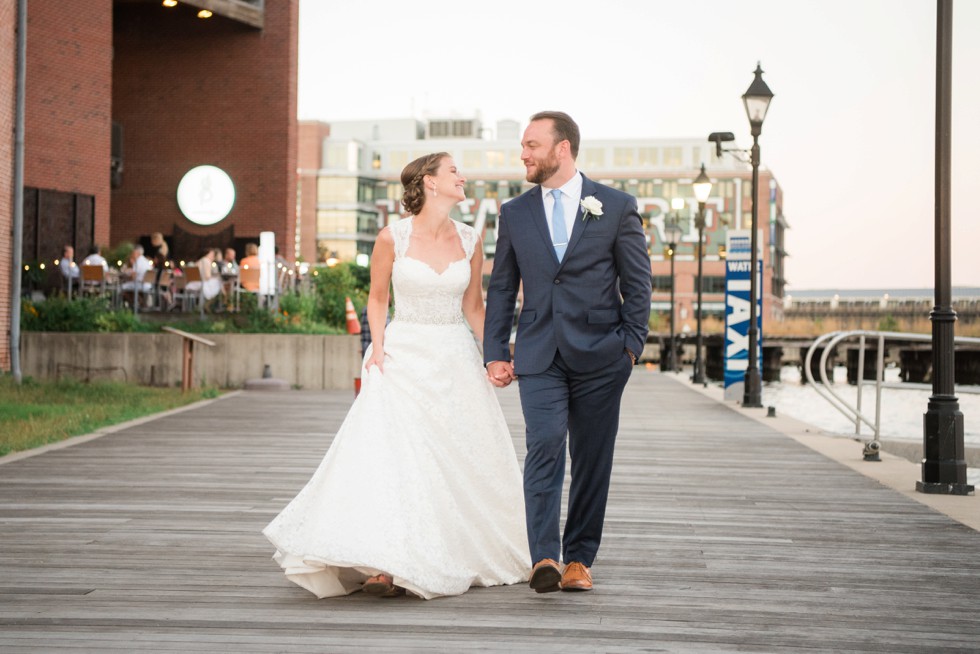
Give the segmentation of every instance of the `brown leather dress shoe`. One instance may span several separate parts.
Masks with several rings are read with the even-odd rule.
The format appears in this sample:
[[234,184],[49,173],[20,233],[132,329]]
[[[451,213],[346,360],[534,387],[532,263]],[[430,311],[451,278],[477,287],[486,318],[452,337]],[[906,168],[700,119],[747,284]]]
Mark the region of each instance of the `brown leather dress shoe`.
[[560,590],[560,582],[562,577],[557,562],[551,559],[543,559],[534,565],[529,582],[530,587],[538,593],[554,592]]
[[593,584],[590,571],[584,564],[577,562],[572,562],[567,565],[561,578],[561,590],[566,591],[589,591],[593,589]]
[[362,587],[362,591],[367,594],[379,597],[397,597],[405,594],[405,589],[394,585],[392,576],[383,573],[371,577],[366,580]]

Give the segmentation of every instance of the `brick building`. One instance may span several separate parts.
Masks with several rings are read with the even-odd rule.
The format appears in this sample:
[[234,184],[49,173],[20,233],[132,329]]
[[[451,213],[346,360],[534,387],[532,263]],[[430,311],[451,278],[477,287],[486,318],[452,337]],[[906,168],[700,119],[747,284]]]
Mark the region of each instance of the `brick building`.
[[[294,258],[296,235],[296,87],[298,24],[298,0],[182,0],[164,3],[159,0],[89,0],[73,4],[69,12],[59,0],[31,0],[28,7],[25,147],[24,262],[53,262],[66,242],[74,245],[78,260],[94,242],[111,248],[125,242],[148,242],[150,233],[163,232],[175,258],[196,259],[203,246],[240,247],[247,241],[257,241],[260,232],[273,231],[285,257]],[[177,186],[188,171],[202,164],[220,167],[232,180],[235,193],[229,214],[213,224],[194,224],[177,203]],[[10,99],[0,105],[0,129],[12,135],[17,0],[0,0],[0,97]],[[9,330],[10,266],[0,270],[0,324]],[[0,183],[11,189],[13,138],[0,141]],[[12,205],[6,201],[0,209],[0,228],[10,235]],[[9,337],[0,348],[0,368],[9,369]],[[0,238],[0,257],[10,262],[9,240]]]
[[[197,258],[201,245],[241,245],[244,240],[256,240],[261,231],[273,231],[285,257],[294,258],[296,183],[296,95],[298,0],[266,2],[262,27],[219,15],[200,21],[193,7],[162,8],[159,3],[115,2],[113,41],[116,54],[112,73],[112,115],[122,132],[122,182],[112,193],[111,241],[136,240],[156,231],[172,237],[172,251],[176,257]],[[175,200],[177,186],[188,169],[203,164],[218,166],[231,177],[237,194],[229,217],[211,226],[195,225],[182,215]]]

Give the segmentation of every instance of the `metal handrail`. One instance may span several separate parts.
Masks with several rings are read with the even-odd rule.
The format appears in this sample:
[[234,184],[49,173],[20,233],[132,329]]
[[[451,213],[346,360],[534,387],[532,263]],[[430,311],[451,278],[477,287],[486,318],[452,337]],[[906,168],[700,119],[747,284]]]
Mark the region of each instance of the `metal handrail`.
[[[883,387],[902,388],[903,384],[887,384],[883,383],[884,361],[884,345],[886,340],[910,342],[932,342],[932,334],[861,330],[831,332],[818,337],[808,349],[804,365],[804,373],[810,386],[836,409],[855,424],[855,434],[860,436],[862,421],[873,430],[874,438],[872,449],[876,453],[879,448],[881,401],[881,391]],[[826,372],[826,364],[830,353],[838,344],[846,339],[855,337],[859,338],[857,394],[856,402],[853,406],[831,389]],[[877,338],[877,355],[875,385],[875,410],[873,418],[862,413],[862,390],[864,375],[865,344],[868,337]],[[819,372],[821,384],[817,384],[813,377],[811,361],[819,346],[824,348],[820,361]],[[954,344],[971,344],[980,345],[980,338],[970,337],[954,337]],[[869,450],[866,443],[866,459]],[[916,384],[915,389],[922,388]]]

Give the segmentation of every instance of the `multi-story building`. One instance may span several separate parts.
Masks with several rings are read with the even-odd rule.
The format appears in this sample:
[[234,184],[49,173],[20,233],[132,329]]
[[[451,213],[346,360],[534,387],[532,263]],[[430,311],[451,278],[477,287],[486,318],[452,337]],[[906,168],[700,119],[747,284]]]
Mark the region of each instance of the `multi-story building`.
[[[379,228],[402,216],[400,172],[408,162],[429,152],[445,151],[451,154],[467,179],[466,200],[457,207],[455,217],[474,226],[483,234],[488,273],[494,252],[496,219],[501,205],[529,188],[520,158],[521,125],[514,121],[500,121],[493,130],[483,127],[477,119],[445,118],[424,122],[413,119],[329,122],[329,136],[314,123],[301,126],[301,133],[315,140],[299,147],[320,152],[315,206],[304,186],[314,183],[310,170],[301,171],[300,225],[315,225],[315,230],[299,234],[302,251],[316,251],[319,260],[365,258],[371,251]],[[691,185],[703,163],[714,184],[707,204],[703,272],[703,315],[724,316],[725,243],[727,231],[749,229],[751,221],[751,168],[738,153],[718,155],[714,146],[703,139],[638,139],[582,140],[577,165],[588,177],[636,195],[647,234],[654,287],[652,308],[666,314],[670,309],[671,276],[665,226],[675,220],[683,233],[675,249],[674,278],[677,329],[682,332],[695,329],[697,259],[696,202]],[[784,272],[786,222],[782,210],[782,192],[771,172],[762,168],[759,175],[760,253],[764,263],[763,286],[764,316],[779,316],[786,283]],[[675,210],[670,207],[673,198],[683,198],[683,208]]]
[[[293,258],[296,233],[296,125],[298,0],[92,0],[81,5],[54,0],[32,0],[27,4],[24,165],[24,263],[51,262],[61,256],[63,245],[72,244],[79,260],[93,244],[112,248],[124,242],[149,242],[150,233],[162,232],[174,257],[197,259],[203,246],[226,247],[257,239],[261,231],[273,231],[284,255]],[[0,97],[5,99],[0,111],[0,187],[12,189],[17,7],[16,0],[0,0]],[[210,178],[202,178],[193,198],[198,206],[223,200],[228,213],[218,221],[192,220],[193,213],[178,201],[178,187],[186,173],[204,163],[222,169],[232,181],[235,196],[219,198]],[[0,326],[6,334],[10,324],[10,265],[0,266]],[[12,232],[12,202],[0,202],[0,233]],[[0,345],[0,370],[10,367],[8,337]],[[0,260],[11,261],[11,239],[0,237]]]

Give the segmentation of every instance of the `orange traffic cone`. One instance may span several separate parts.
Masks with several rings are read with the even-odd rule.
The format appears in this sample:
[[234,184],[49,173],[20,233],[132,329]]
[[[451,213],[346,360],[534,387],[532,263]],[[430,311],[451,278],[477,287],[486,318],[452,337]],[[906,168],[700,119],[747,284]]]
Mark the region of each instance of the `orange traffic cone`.
[[346,326],[349,334],[360,334],[361,332],[360,322],[358,318],[353,304],[350,298],[346,297],[346,303],[345,307],[346,311]]

